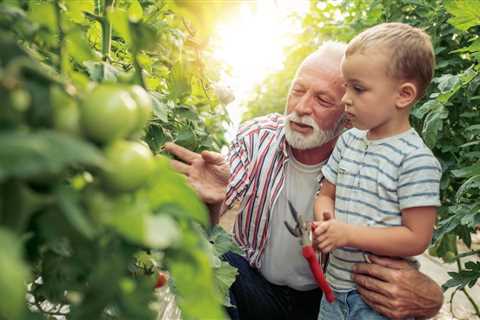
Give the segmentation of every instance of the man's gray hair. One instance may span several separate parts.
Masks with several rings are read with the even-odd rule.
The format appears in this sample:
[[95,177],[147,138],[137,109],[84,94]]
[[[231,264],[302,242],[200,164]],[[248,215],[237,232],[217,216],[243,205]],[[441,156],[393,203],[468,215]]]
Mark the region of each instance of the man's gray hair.
[[332,56],[343,57],[347,47],[347,44],[343,42],[329,40],[324,42],[323,42],[320,46],[314,53],[314,54],[325,53],[329,56]]

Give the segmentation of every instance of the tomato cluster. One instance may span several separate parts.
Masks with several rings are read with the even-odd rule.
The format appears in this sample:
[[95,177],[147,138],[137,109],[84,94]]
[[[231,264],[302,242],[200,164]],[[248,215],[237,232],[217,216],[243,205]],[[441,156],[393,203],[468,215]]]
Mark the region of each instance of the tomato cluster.
[[90,139],[104,148],[104,155],[107,161],[101,175],[102,181],[107,188],[114,191],[125,192],[135,190],[141,186],[154,169],[154,157],[148,145],[138,140],[152,116],[152,101],[149,94],[139,85],[99,84],[93,88],[79,106],[63,91],[53,88],[51,94],[53,102],[53,121],[56,129],[73,134],[83,134]]

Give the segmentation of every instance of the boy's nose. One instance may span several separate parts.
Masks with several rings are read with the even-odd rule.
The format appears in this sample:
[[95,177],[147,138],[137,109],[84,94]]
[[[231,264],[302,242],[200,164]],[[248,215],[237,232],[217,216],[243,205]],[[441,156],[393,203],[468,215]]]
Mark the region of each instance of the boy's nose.
[[351,107],[353,103],[351,99],[346,95],[348,94],[346,94],[342,97],[341,101],[344,105],[345,106],[345,110],[346,110],[350,107]]

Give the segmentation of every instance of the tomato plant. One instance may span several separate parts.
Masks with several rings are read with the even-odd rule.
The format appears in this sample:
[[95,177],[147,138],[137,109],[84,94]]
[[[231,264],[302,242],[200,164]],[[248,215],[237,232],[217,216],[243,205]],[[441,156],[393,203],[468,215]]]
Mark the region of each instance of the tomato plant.
[[217,229],[209,230],[207,210],[186,183],[185,179],[171,169],[167,158],[159,154],[165,141],[173,140],[197,150],[208,149],[218,150],[224,144],[222,123],[228,120],[224,108],[219,104],[211,84],[217,80],[217,66],[208,69],[203,61],[209,52],[199,44],[192,24],[178,14],[182,6],[173,1],[128,0],[41,1],[9,0],[0,3],[0,256],[0,319],[42,319],[62,316],[71,319],[155,319],[161,312],[154,290],[159,274],[168,272],[170,280],[165,283],[175,294],[184,319],[224,318],[222,304],[228,304],[227,288],[234,280],[236,270],[220,261],[215,241],[221,238],[222,250],[232,245],[231,238]]

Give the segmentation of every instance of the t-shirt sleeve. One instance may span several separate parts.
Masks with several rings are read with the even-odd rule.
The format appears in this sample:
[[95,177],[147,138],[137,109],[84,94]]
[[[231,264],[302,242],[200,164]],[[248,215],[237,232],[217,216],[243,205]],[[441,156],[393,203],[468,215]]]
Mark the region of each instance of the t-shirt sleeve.
[[399,175],[399,182],[397,191],[399,202],[400,210],[413,207],[430,206],[440,206],[440,183],[442,171],[440,163],[438,161],[428,149],[421,149],[416,152],[406,157],[402,163]]
[[334,149],[327,162],[327,164],[322,167],[322,173],[323,177],[333,184],[336,184],[337,176],[337,171],[338,165],[341,159],[341,156],[346,144],[346,135],[348,131],[341,135],[336,144]]

